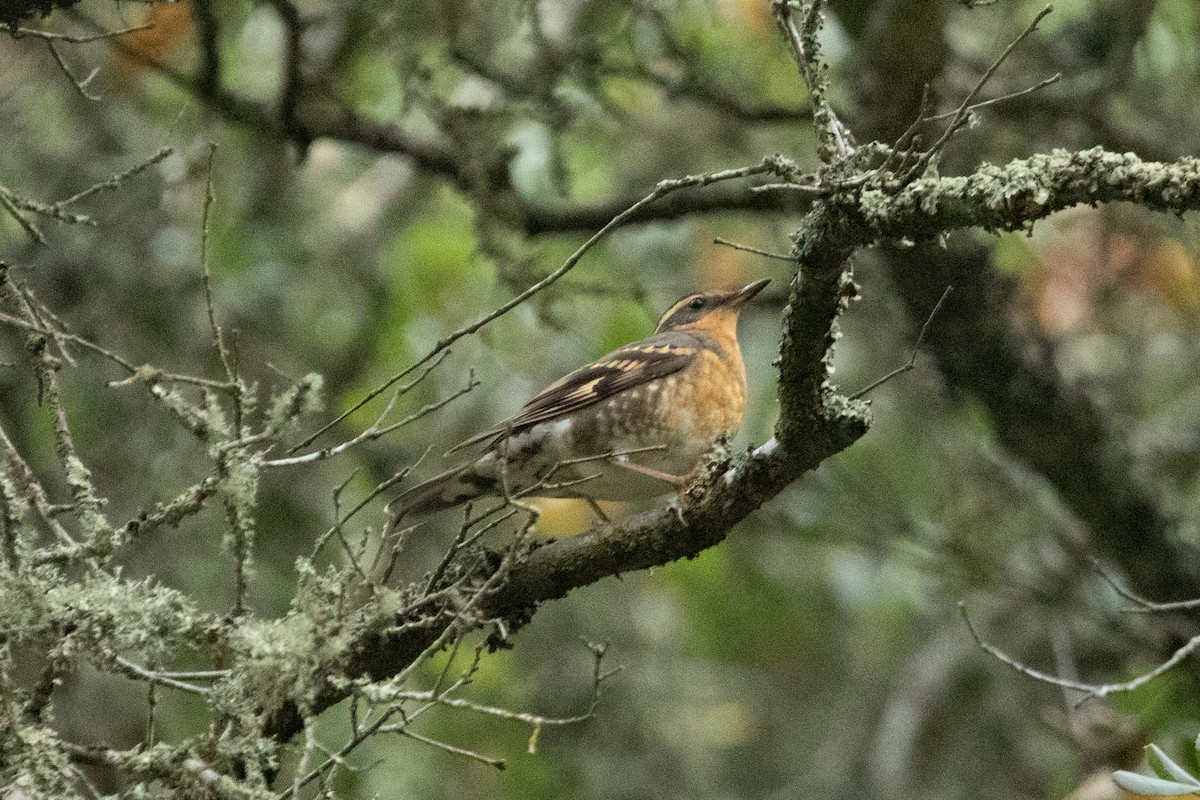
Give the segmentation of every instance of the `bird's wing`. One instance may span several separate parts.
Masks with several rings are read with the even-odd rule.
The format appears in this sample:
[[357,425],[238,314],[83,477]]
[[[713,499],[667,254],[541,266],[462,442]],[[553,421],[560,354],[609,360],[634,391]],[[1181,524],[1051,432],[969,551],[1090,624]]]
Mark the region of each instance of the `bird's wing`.
[[617,394],[678,372],[693,362],[700,352],[701,344],[694,336],[670,331],[617,349],[588,365],[565,376],[549,386],[527,403],[519,414],[504,423],[474,436],[453,448],[449,453],[510,432],[516,433],[540,423],[550,421],[608,399]]

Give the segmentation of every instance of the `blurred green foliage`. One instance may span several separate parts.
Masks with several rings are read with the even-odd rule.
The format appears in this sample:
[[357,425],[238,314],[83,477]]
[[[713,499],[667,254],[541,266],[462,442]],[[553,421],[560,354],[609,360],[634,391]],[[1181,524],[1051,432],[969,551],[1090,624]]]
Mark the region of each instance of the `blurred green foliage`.
[[[505,214],[504,190],[540,206],[570,208],[648,192],[659,179],[752,163],[774,150],[815,166],[803,87],[763,2],[682,0],[654,11],[617,0],[572,3],[300,2],[314,95],[464,155],[466,178],[457,184],[401,155],[322,137],[303,150],[253,125],[240,125],[126,51],[153,52],[174,70],[197,68],[196,34],[185,7],[88,2],[43,23],[50,30],[121,29],[158,14],[161,38],[61,47],[77,76],[96,70],[97,103],[80,97],[37,39],[0,36],[0,185],[40,201],[66,197],[171,145],[177,153],[151,173],[86,204],[97,228],[39,222],[50,242],[39,246],[9,216],[0,216],[0,254],[75,331],[142,364],[219,375],[205,316],[198,250],[208,142],[217,143],[211,257],[216,303],[247,375],[270,386],[311,371],[323,373],[334,413],[560,264],[586,232],[527,234]],[[526,725],[446,710],[423,723],[422,734],[508,761],[505,773],[402,737],[369,741],[337,783],[339,797],[518,798],[1051,797],[1073,790],[1108,747],[1117,766],[1142,739],[1191,736],[1200,723],[1194,674],[1171,675],[1116,703],[1118,744],[1080,725],[1058,691],[1017,675],[975,648],[954,606],[965,598],[993,642],[1041,667],[1103,681],[1132,675],[1157,662],[1170,629],[1118,613],[1121,603],[1086,566],[1086,535],[1047,482],[1001,448],[976,400],[945,394],[936,368],[925,360],[872,395],[877,423],[865,439],[757,512],[722,545],[689,562],[600,582],[541,609],[510,651],[487,656],[471,690],[479,702],[550,715],[576,715],[590,701],[590,655],[576,640],[607,641],[624,671],[608,683],[595,721],[542,731],[532,755]],[[295,561],[330,524],[332,488],[362,469],[346,491],[356,496],[432,447],[428,475],[447,446],[514,411],[538,388],[576,365],[647,332],[668,302],[697,287],[790,276],[789,265],[712,246],[717,235],[784,252],[797,215],[738,212],[644,223],[616,232],[561,283],[467,340],[397,410],[404,416],[462,386],[473,369],[483,386],[414,427],[336,460],[269,474],[262,488],[250,606],[268,618],[285,612],[295,590]],[[1124,208],[993,240],[996,264],[1022,283],[1014,318],[1027,329],[1052,328],[1044,309],[1082,308],[1055,328],[1057,367],[1094,397],[1131,441],[1185,540],[1200,541],[1199,331],[1196,324],[1196,223]],[[1125,17],[1104,3],[1061,2],[1039,39],[1000,77],[1014,91],[1062,69],[1060,86],[984,115],[940,166],[944,174],[1054,146],[1121,145],[1154,158],[1195,151],[1200,19],[1192,0],[1159,0],[1122,57]],[[86,357],[63,377],[79,445],[119,520],[199,479],[195,443],[105,363]],[[125,575],[177,589],[213,612],[232,604],[231,557],[221,548],[222,513],[215,508],[122,554]],[[858,262],[864,297],[846,317],[835,377],[852,391],[908,359],[911,326],[871,252]],[[268,4],[215,0],[225,87],[275,107],[282,75],[283,27]],[[126,748],[144,736],[145,698],[134,683],[80,668],[56,694],[55,716],[64,736]],[[1023,1],[972,10],[945,1],[947,56],[936,91],[953,103],[1040,6]],[[859,66],[895,3],[837,0],[826,31],[835,99],[857,123]],[[27,369],[0,367],[0,421],[56,492],[52,436]],[[782,291],[742,321],[754,405],[737,447],[769,437],[775,412],[772,369]],[[198,702],[160,691],[156,734],[166,741],[197,733]],[[1075,250],[1095,249],[1053,284],[1055,244],[1071,224],[1101,226]],[[1115,267],[1114,236],[1129,244],[1129,264],[1146,264],[1164,241],[1181,244],[1140,282]],[[407,571],[426,570],[446,538],[446,526],[415,541]],[[317,735],[336,747],[348,719],[342,707],[323,717]],[[490,196],[479,187],[505,147],[503,190]],[[20,362],[21,334],[0,336],[0,362]],[[760,121],[734,107],[796,111],[792,120]],[[373,421],[368,407],[336,430],[344,438]],[[1071,641],[1070,664],[1054,658],[1050,642]],[[99,791],[120,789],[97,771]]]

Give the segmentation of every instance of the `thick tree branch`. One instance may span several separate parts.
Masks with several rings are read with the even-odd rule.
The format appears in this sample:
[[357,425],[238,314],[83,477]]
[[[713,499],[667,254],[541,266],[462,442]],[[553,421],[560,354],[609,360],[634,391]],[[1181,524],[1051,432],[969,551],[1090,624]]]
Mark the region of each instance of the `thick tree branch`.
[[[1007,315],[1013,286],[991,266],[988,248],[958,240],[948,251],[934,246],[885,252],[893,282],[915,318],[934,301],[941,287],[951,282],[957,289],[928,343],[949,386],[977,398],[989,412],[998,441],[1054,484],[1063,500],[1088,527],[1095,551],[1122,567],[1137,590],[1159,599],[1200,594],[1200,578],[1172,539],[1173,526],[1150,489],[1137,475],[1133,453],[1095,404],[1059,374],[1049,344],[1014,329]],[[907,221],[919,228],[939,217],[945,220],[971,208],[993,222],[1004,206],[1030,220],[1073,203],[1125,200],[1178,211],[1196,207],[1200,162],[1190,157],[1168,164],[1144,162],[1130,155],[1093,150],[1076,154],[1057,152],[964,179],[952,179],[966,195],[944,204],[930,199],[928,217],[922,212]],[[985,200],[977,192],[992,178],[1016,181],[1012,188]],[[1041,176],[1030,182],[1030,170]]]
[[[572,589],[608,576],[694,555],[723,539],[732,526],[803,474],[863,435],[870,421],[865,406],[837,395],[829,378],[827,359],[837,333],[836,319],[852,286],[846,266],[853,251],[884,236],[900,238],[926,238],[973,223],[992,229],[1021,229],[1055,211],[1080,202],[1135,200],[1152,207],[1181,211],[1200,207],[1200,160],[1188,158],[1172,164],[1144,163],[1132,156],[1094,150],[1081,153],[1057,152],[1001,167],[987,165],[969,177],[920,179],[891,197],[879,189],[859,189],[825,200],[810,213],[797,236],[794,253],[802,265],[784,313],[780,370],[781,417],[775,438],[698,486],[681,516],[666,509],[543,546],[518,563],[485,601],[486,613],[510,617],[518,624],[535,603],[565,595]],[[363,621],[348,649],[318,671],[328,678],[312,707],[316,712],[346,697],[345,679],[365,674],[377,680],[396,674],[440,637],[446,624],[438,614],[427,614],[425,624],[398,626],[383,613]],[[301,729],[297,707],[289,701],[271,715],[265,733],[286,740]]]
[[1063,501],[1088,528],[1094,551],[1121,567],[1137,589],[1158,598],[1200,594],[1197,574],[1172,541],[1172,524],[1160,507],[1154,494],[1138,476],[1131,449],[1087,395],[1061,377],[1049,341],[1015,329],[1007,314],[1016,285],[994,268],[988,246],[956,239],[948,250],[933,246],[884,251],[893,282],[907,307],[914,311],[927,307],[943,282],[952,281],[957,289],[927,342],[950,390],[974,396],[987,409],[998,442],[1053,484]]
[[[1052,483],[1064,501],[1091,532],[1091,546],[1125,571],[1135,586],[1156,597],[1200,594],[1200,580],[1179,555],[1171,534],[1172,524],[1135,471],[1133,453],[1100,408],[1059,373],[1049,343],[1015,327],[1011,313],[1012,281],[992,267],[990,248],[967,237],[954,237],[949,247],[885,248],[882,253],[892,281],[914,321],[919,320],[947,284],[957,288],[927,343],[950,389],[975,398],[988,411],[998,442]],[[921,95],[942,74],[950,47],[941,34],[916,51],[909,45],[918,30],[943,32],[947,5],[936,0],[923,0],[901,6],[882,6],[864,30],[860,48],[867,62],[858,84],[867,136],[893,142],[921,112]],[[1082,119],[1106,144],[1119,144],[1102,95],[1064,89],[1023,95],[1000,104],[996,113],[1029,127],[1031,114],[1047,126],[1066,121],[1076,127]],[[1127,141],[1119,148],[1170,160],[1188,149],[1169,151],[1140,132],[1133,146]],[[1047,50],[1061,46],[1057,38],[1040,45]],[[1129,36],[1139,38],[1143,29],[1135,25]],[[1081,202],[1094,202],[1102,197],[1080,196]],[[1120,157],[1109,155],[1104,161],[1111,166]],[[1025,203],[1014,194],[1011,203]],[[1176,169],[1169,181],[1182,176]],[[1098,18],[1112,10],[1101,8]],[[1053,61],[1047,69],[1064,65]]]
[[[614,525],[601,526],[578,536],[544,545],[517,563],[484,602],[484,616],[507,618],[512,625],[519,625],[539,602],[562,597],[573,589],[606,577],[696,555],[724,539],[733,526],[802,475],[864,435],[870,423],[866,404],[837,396],[828,374],[829,349],[836,339],[836,319],[843,308],[846,257],[855,244],[849,237],[828,248],[816,231],[816,241],[792,286],[782,337],[780,399],[786,416],[778,425],[776,438],[727,464],[711,463],[706,477],[690,490],[683,508],[651,512]],[[364,620],[348,649],[318,671],[325,681],[311,707],[317,712],[347,697],[346,680],[365,675],[376,681],[397,674],[443,636],[449,622],[443,614],[426,611],[425,624],[399,626],[387,613]],[[304,727],[295,698],[290,700],[269,716],[264,735],[285,741]]]

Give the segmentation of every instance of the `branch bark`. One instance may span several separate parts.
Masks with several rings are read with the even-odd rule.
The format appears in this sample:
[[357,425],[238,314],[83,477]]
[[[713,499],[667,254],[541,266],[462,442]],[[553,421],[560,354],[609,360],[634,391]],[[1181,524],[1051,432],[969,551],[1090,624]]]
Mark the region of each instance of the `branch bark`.
[[[870,425],[868,405],[836,394],[827,363],[838,334],[837,320],[851,285],[849,259],[855,250],[884,238],[923,239],[973,224],[993,230],[1020,230],[1055,211],[1078,203],[1129,200],[1151,207],[1179,211],[1200,208],[1200,159],[1188,158],[1168,164],[1142,162],[1135,157],[1095,149],[1077,153],[1057,152],[1000,166],[986,165],[969,177],[920,179],[891,196],[878,187],[849,190],[817,203],[798,231],[793,252],[800,264],[784,311],[780,350],[780,417],[773,440],[739,458],[694,489],[690,503],[680,516],[666,509],[543,546],[517,565],[486,603],[485,613],[508,617],[516,626],[527,620],[537,603],[551,600],[604,577],[690,557],[721,541],[733,526],[789,484],[862,436]],[[366,675],[376,681],[396,674],[439,638],[445,625],[432,613],[426,626],[398,628],[385,612],[361,621],[350,647],[319,667],[323,687],[310,707],[315,713],[347,697],[346,680]],[[264,734],[287,741],[302,728],[296,697],[271,712]]]

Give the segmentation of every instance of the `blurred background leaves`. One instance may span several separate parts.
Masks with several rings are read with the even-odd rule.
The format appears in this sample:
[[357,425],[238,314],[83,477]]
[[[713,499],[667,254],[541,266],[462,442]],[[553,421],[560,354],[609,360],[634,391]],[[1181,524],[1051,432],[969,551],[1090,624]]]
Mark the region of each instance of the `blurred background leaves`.
[[[326,376],[330,410],[339,412],[443,338],[549,273],[590,233],[662,179],[751,163],[776,150],[815,167],[806,95],[765,3],[754,0],[431,2],[296,2],[297,30],[271,3],[213,0],[146,6],[90,0],[35,22],[39,29],[83,35],[153,23],[153,28],[59,50],[97,102],[76,90],[38,38],[0,36],[0,185],[41,202],[69,196],[172,145],[177,153],[150,173],[86,204],[98,228],[39,222],[50,242],[40,246],[9,216],[0,217],[2,255],[77,332],[138,362],[217,375],[197,261],[208,141],[217,143],[211,257],[217,306],[248,376],[272,385],[314,370]],[[487,657],[475,684],[479,701],[569,716],[588,704],[590,657],[577,640],[608,641],[624,672],[609,682],[596,721],[543,732],[533,756],[522,725],[447,713],[427,723],[426,734],[509,760],[503,773],[402,738],[372,741],[337,785],[339,796],[524,798],[1063,797],[1098,769],[1134,766],[1142,741],[1189,742],[1200,724],[1194,671],[1170,675],[1104,714],[1080,708],[981,654],[963,627],[954,603],[965,598],[989,639],[1039,667],[1104,680],[1131,676],[1157,662],[1173,643],[1171,626],[1131,615],[1088,565],[1093,532],[1055,479],[1003,432],[1028,423],[999,417],[987,392],[1021,390],[947,379],[940,355],[873,393],[876,424],[867,437],[754,515],[726,543],[692,561],[599,583],[542,608],[511,650]],[[716,235],[784,253],[800,215],[784,200],[718,186],[675,200],[610,237],[561,283],[456,347],[431,380],[403,400],[406,414],[461,387],[472,368],[484,385],[414,428],[337,460],[270,474],[264,485],[250,605],[267,618],[284,613],[296,588],[295,561],[330,524],[332,488],[361,468],[349,491],[362,492],[433,446],[434,454],[519,407],[536,389],[582,362],[649,331],[658,313],[682,293],[770,276],[785,285],[790,266],[711,244]],[[1046,356],[1038,364],[1096,408],[1105,430],[1137,458],[1131,473],[1178,540],[1194,545],[1200,532],[1200,431],[1194,409],[1200,392],[1200,233],[1195,222],[1123,206],[1070,209],[1024,235],[958,237],[1004,290],[967,310]],[[1200,14],[1191,0],[1064,2],[998,77],[997,96],[1062,71],[1060,84],[987,109],[938,165],[945,175],[1055,147],[1103,146],[1162,160],[1197,151]],[[1016,1],[971,10],[949,0],[833,0],[824,34],[835,103],[861,139],[894,139],[914,118],[924,82],[951,108],[1041,5]],[[139,392],[113,387],[110,366],[87,358],[64,379],[80,446],[119,520],[201,478],[194,443]],[[857,266],[864,297],[845,318],[835,377],[851,392],[901,363],[942,284],[921,248],[863,252]],[[216,510],[123,554],[126,576],[154,575],[217,612],[233,602]],[[132,682],[80,669],[62,686],[55,719],[76,740],[128,746],[143,737],[145,696]],[[775,418],[773,359],[781,290],[741,324],[754,402],[738,446],[768,438]],[[0,416],[36,468],[53,475],[53,442],[27,371],[0,368]],[[199,706],[189,698],[160,693],[159,736],[168,740],[197,732]],[[565,536],[591,519],[573,503],[547,505],[544,529]],[[415,550],[412,570],[426,569],[446,532],[431,531]],[[1128,529],[1129,575],[1173,566],[1137,562],[1140,530]],[[22,338],[0,337],[0,362],[17,362]],[[339,429],[350,436],[373,420],[364,412]],[[342,708],[321,722],[335,738]],[[1071,449],[1050,455],[1069,473]]]

